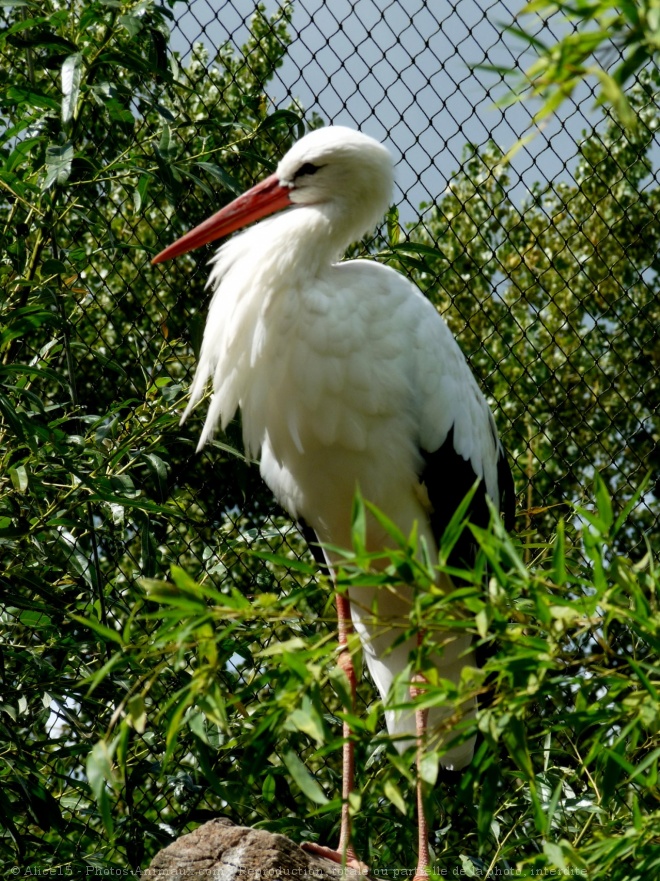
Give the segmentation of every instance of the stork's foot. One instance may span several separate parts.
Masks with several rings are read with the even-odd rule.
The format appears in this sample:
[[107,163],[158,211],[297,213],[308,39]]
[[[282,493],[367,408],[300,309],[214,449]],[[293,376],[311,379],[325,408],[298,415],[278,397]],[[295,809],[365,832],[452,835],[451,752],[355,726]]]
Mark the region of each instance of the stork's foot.
[[317,856],[323,857],[357,871],[364,875],[368,875],[369,867],[358,859],[355,853],[351,847],[347,848],[345,853],[341,850],[331,848],[311,842],[306,842],[301,845],[302,849]]

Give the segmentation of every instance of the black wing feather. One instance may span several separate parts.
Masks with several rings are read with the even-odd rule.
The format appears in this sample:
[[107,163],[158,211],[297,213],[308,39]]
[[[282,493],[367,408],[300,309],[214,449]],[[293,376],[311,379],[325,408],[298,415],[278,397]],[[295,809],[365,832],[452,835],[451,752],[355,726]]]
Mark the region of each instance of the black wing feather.
[[[422,451],[425,464],[420,479],[426,488],[431,506],[430,521],[434,537],[439,542],[454,513],[473,485],[478,476],[475,472],[470,461],[463,458],[456,450],[454,444],[454,427],[452,426],[443,444],[432,453]],[[497,465],[500,505],[506,528],[511,531],[514,521],[514,488],[512,475],[504,452],[501,448]],[[472,567],[477,549],[469,530],[464,530],[453,550],[448,562],[458,567]],[[482,479],[476,490],[468,510],[468,519],[474,524],[485,529],[490,521],[485,483]]]
[[504,450],[500,446],[500,451],[497,466],[499,494],[500,494],[500,510],[502,514],[504,525],[507,531],[512,532],[515,526],[515,487],[511,468]]
[[323,550],[318,542],[318,538],[313,528],[308,525],[304,519],[300,518],[297,523],[298,527],[322,573],[329,574],[329,568]]

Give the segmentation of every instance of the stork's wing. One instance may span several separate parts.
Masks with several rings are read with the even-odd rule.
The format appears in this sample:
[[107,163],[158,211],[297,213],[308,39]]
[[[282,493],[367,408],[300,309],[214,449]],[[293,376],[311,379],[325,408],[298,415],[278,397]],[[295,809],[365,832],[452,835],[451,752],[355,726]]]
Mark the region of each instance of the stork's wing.
[[331,574],[322,548],[319,542],[315,531],[307,523],[303,518],[299,518],[297,522],[298,528],[307,544],[310,551],[321,572],[327,575]]
[[[434,536],[439,541],[452,516],[477,479],[481,481],[471,501],[468,518],[477,525],[487,527],[489,516],[486,495],[501,509],[507,530],[513,528],[515,495],[512,474],[489,407],[459,347],[444,321],[427,301],[423,310],[425,317],[418,327],[419,345],[417,354],[420,418],[420,434],[419,441],[424,463],[420,478],[427,492],[431,508],[430,519]],[[470,534],[465,532],[452,554],[454,563],[471,565],[474,557],[474,549]]]
[[[424,466],[420,479],[426,490],[431,507],[429,518],[434,536],[440,540],[454,513],[473,485],[477,476],[470,462],[457,453],[454,444],[454,431],[453,426],[442,445],[432,453],[423,451]],[[505,526],[508,530],[513,530],[515,511],[514,504],[515,494],[512,473],[503,448],[499,443],[498,448],[497,471],[500,509]],[[489,521],[489,512],[486,500],[486,488],[483,478],[477,487],[468,510],[468,519],[474,524],[485,528]],[[474,561],[475,547],[470,532],[465,529],[454,548],[449,561],[450,565],[471,566]]]

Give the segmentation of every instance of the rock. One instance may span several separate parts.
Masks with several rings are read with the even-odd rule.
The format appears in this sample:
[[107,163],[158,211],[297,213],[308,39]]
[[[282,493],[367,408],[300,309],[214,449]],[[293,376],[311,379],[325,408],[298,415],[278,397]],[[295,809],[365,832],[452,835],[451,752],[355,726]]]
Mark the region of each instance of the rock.
[[[225,818],[218,818],[206,823],[190,833],[182,836],[156,855],[142,877],[162,881],[246,881],[267,881],[271,879],[286,879],[308,881],[333,881],[342,876],[342,867],[332,861],[309,854],[285,836],[247,827],[237,826]],[[346,868],[344,877],[357,880],[365,877],[354,869]]]

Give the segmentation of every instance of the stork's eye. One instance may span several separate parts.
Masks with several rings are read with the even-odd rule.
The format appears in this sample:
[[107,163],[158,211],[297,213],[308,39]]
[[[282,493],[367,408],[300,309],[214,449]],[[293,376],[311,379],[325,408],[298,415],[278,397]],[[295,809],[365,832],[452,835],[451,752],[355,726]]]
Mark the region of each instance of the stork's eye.
[[321,166],[318,166],[308,162],[302,165],[295,173],[293,179],[295,180],[303,176],[309,176],[313,175],[318,171]]

